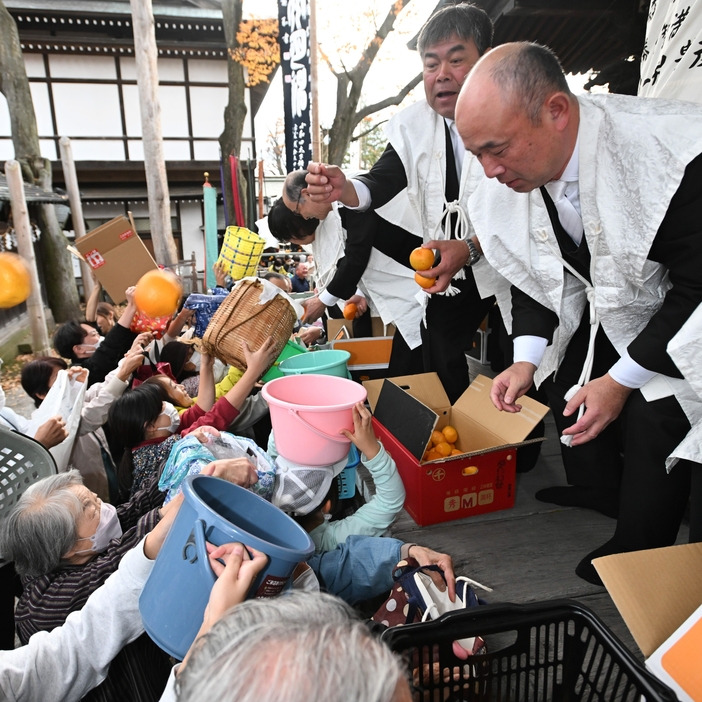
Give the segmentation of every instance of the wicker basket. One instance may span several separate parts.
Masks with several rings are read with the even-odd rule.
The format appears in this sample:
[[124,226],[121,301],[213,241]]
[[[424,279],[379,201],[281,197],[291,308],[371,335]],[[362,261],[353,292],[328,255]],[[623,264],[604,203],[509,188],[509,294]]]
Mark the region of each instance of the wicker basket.
[[269,335],[273,338],[275,346],[275,359],[279,355],[292,333],[297,316],[292,306],[284,297],[277,295],[271,300],[263,304],[259,304],[260,295],[264,288],[263,284],[257,280],[243,280],[233,289],[214,314],[203,336],[203,347],[206,352],[212,354],[225,363],[245,371],[247,367],[241,342],[245,339],[252,350],[258,350]]

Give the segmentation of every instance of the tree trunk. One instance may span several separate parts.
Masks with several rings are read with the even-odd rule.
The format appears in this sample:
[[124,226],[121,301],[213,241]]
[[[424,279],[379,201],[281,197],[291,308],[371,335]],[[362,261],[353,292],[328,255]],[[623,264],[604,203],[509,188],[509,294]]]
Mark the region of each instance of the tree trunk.
[[[17,29],[14,20],[0,0],[0,90],[7,100],[11,123],[12,138],[16,160],[20,162],[24,180],[50,191],[52,187],[50,162],[41,155],[35,114]],[[57,221],[53,204],[32,205],[31,210],[41,231],[42,263],[48,301],[55,320],[61,322],[80,316],[79,297],[74,277],[71,257],[66,248],[68,243]]]
[[[228,68],[229,101],[224,112],[224,129],[219,139],[220,147],[222,152],[224,180],[222,184],[224,204],[227,209],[228,221],[234,225],[235,217],[229,161],[229,155],[233,153],[240,158],[243,129],[247,113],[245,101],[245,83],[243,66],[234,60],[235,52],[240,46],[237,38],[242,18],[242,0],[222,0],[223,23],[228,52],[227,64]],[[241,161],[239,159],[238,186],[243,212],[248,215],[246,189],[241,168]]]
[[175,265],[179,259],[172,233],[171,218],[171,207],[163,147],[161,113],[158,91],[157,49],[152,4],[151,0],[131,0],[133,32],[140,106],[151,235],[157,262],[163,265]]
[[348,71],[335,72],[327,58],[327,63],[337,79],[336,115],[329,133],[330,139],[328,151],[327,162],[332,164],[341,165],[350,144],[354,129],[365,117],[392,105],[399,105],[406,96],[421,80],[422,74],[418,74],[395,95],[379,102],[359,109],[359,104],[365,79],[376,56],[385,39],[392,30],[397,16],[411,0],[397,0],[391,4],[384,21],[364,50],[362,55],[355,67]]

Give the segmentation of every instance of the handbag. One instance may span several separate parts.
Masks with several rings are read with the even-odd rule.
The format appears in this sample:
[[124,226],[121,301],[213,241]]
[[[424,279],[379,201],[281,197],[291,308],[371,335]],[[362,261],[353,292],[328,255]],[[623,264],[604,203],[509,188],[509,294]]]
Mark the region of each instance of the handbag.
[[[390,627],[436,619],[446,612],[487,604],[477,596],[470,583],[478,584],[466,577],[460,576],[456,578],[456,597],[454,602],[450,601],[447,588],[442,592],[428,573],[438,572],[446,583],[442,570],[436,565],[422,566],[413,558],[409,557],[397,564],[393,573],[394,585],[388,598],[372,617],[374,621]],[[487,651],[483,637],[477,636],[454,641],[454,652],[458,658],[464,659],[469,656],[481,654]]]

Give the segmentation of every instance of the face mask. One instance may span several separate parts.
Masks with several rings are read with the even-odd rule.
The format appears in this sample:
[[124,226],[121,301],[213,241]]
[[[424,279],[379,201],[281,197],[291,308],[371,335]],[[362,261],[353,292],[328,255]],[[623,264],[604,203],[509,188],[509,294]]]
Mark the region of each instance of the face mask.
[[190,361],[194,366],[197,371],[200,372],[201,358],[200,352],[194,351],[190,359]]
[[113,505],[102,502],[100,512],[100,520],[96,532],[89,539],[92,543],[91,548],[75,551],[75,555],[90,553],[100,553],[106,550],[111,540],[118,539],[122,536],[122,528],[117,515],[116,509]]
[[168,427],[162,427],[158,430],[162,430],[166,429],[172,433],[175,433],[178,429],[180,425],[180,415],[174,405],[169,402],[163,402],[163,410],[159,416],[166,415],[170,419],[170,423]]
[[6,398],[4,390],[0,385],[0,412],[5,406],[6,402]]
[[100,336],[98,340],[95,344],[81,344],[85,352],[90,353],[94,353],[95,351],[100,345],[104,340],[105,336]]

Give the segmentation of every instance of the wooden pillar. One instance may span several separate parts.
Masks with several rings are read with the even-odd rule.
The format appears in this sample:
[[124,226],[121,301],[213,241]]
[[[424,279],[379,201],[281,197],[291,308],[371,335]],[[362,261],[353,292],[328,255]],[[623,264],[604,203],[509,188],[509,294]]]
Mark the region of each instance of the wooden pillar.
[[[61,137],[59,144],[64,180],[67,192],[72,216],[74,233],[77,240],[86,234],[79,188],[75,163],[73,158],[71,140],[67,137]],[[87,301],[94,287],[94,283],[90,267],[81,259],[80,266],[85,298]]]
[[27,261],[30,270],[31,284],[31,291],[27,303],[27,309],[32,337],[32,345],[35,356],[48,355],[50,349],[47,328],[31,234],[31,226],[25,196],[20,166],[16,160],[12,159],[5,162],[5,174],[10,195],[13,223],[17,241],[18,253]]
[[142,128],[142,135],[148,196],[150,226],[156,261],[163,265],[175,265],[178,259],[176,246],[172,234],[170,201],[163,147],[160,103],[158,95],[158,87],[157,52],[152,4],[152,0],[130,0],[131,4],[134,42]]
[[312,160],[318,163],[321,159],[320,128],[319,121],[318,92],[318,54],[317,33],[316,0],[310,0],[310,14],[309,23],[310,35],[309,39],[310,43],[310,63],[311,85],[311,126]]

